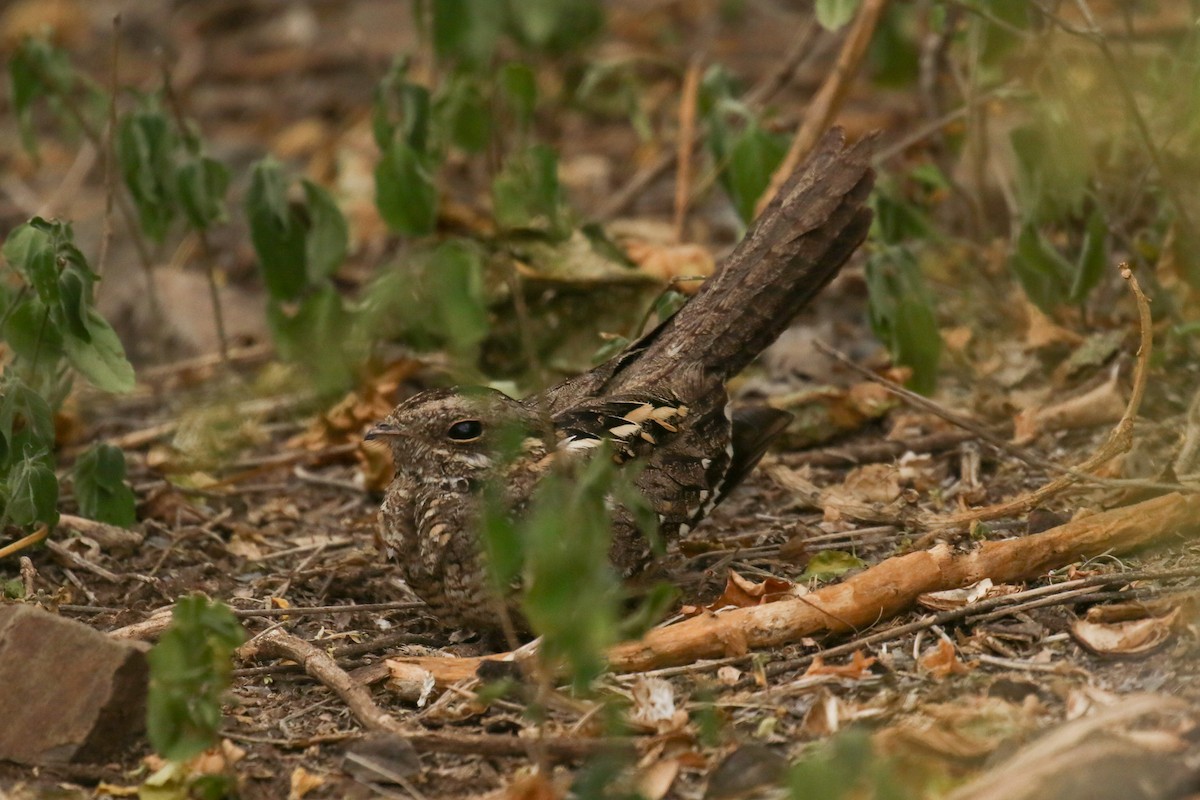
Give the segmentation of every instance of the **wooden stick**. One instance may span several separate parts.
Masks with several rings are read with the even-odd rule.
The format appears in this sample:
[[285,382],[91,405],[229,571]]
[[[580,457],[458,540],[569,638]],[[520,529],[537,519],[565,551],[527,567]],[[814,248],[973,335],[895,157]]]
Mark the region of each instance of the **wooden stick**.
[[[943,543],[924,551],[893,557],[840,583],[827,586],[801,598],[695,617],[676,624],[650,631],[641,640],[620,644],[608,650],[609,669],[618,672],[640,671],[693,662],[702,659],[745,654],[749,649],[781,646],[821,632],[859,631],[909,609],[922,593],[958,588],[988,577],[1000,584],[1036,578],[1075,561],[1105,553],[1120,555],[1177,534],[1200,530],[1200,496],[1173,493],[1126,507],[1081,517],[1037,535],[984,543],[970,552],[958,552]],[[445,685],[477,668],[482,659],[425,659],[419,659],[419,666],[429,671],[438,685]],[[390,665],[410,659],[389,659]],[[490,657],[505,660],[506,655]]]

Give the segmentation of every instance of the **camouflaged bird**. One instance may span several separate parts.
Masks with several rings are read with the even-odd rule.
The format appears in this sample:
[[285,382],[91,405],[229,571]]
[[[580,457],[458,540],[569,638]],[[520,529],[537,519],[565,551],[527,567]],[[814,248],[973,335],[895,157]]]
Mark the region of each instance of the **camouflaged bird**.
[[[494,634],[500,627],[497,598],[489,580],[477,533],[482,487],[490,481],[503,484],[507,505],[519,514],[541,478],[558,458],[583,458],[602,449],[620,463],[642,464],[634,482],[658,516],[660,535],[668,542],[700,522],[759,461],[769,443],[785,426],[791,415],[767,408],[736,408],[730,404],[725,385],[783,332],[803,307],[829,282],[867,235],[872,213],[863,206],[873,185],[870,140],[848,148],[839,129],[827,133],[811,158],[781,190],[731,255],[679,311],[604,364],[520,401],[488,389],[442,389],[420,393],[402,403],[366,436],[389,442],[397,470],[380,512],[382,545],[411,588],[443,623]],[[615,513],[610,559],[622,576],[633,577],[653,561],[649,542],[627,514]],[[515,459],[500,458],[500,439],[514,429],[525,435]]]

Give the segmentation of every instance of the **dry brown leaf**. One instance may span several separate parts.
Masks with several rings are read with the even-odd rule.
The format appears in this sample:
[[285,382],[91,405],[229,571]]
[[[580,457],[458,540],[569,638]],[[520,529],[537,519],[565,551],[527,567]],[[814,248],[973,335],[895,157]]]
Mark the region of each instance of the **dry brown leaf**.
[[893,464],[877,463],[854,468],[848,473],[841,486],[841,491],[861,502],[888,503],[900,496],[899,470]]
[[920,606],[936,611],[943,611],[961,608],[989,598],[1003,596],[1020,592],[1021,587],[1010,584],[993,585],[991,579],[985,578],[975,583],[963,588],[927,593],[918,596],[917,601]]
[[944,639],[939,639],[938,644],[923,654],[919,662],[921,667],[932,675],[935,679],[940,681],[954,674],[966,674],[970,672],[974,665],[965,663],[959,659],[956,649],[953,644]]
[[869,675],[869,668],[876,663],[877,659],[873,657],[866,657],[861,650],[855,650],[849,664],[837,665],[827,665],[820,655],[816,656],[812,663],[806,671],[805,676],[829,675],[856,680],[860,680]]
[[713,256],[703,247],[693,244],[663,244],[636,240],[622,243],[626,253],[641,271],[664,283],[669,283],[682,278],[699,278],[702,280],[679,281],[673,285],[683,294],[694,294],[703,283],[703,279],[711,275],[715,267]]
[[323,785],[326,781],[323,776],[310,772],[302,766],[296,766],[290,776],[290,784],[288,800],[300,800],[311,791]]
[[1174,625],[1180,614],[1180,609],[1176,608],[1165,616],[1109,623],[1093,622],[1085,619],[1076,621],[1071,627],[1072,636],[1083,646],[1094,654],[1104,656],[1143,656],[1155,651],[1165,645],[1172,635]]
[[1083,342],[1083,337],[1076,333],[1057,324],[1039,309],[1022,293],[1020,297],[1024,306],[1028,323],[1025,336],[1025,346],[1027,350],[1037,350],[1056,345],[1066,345],[1075,348]]
[[536,773],[520,776],[506,788],[503,795],[506,800],[560,800],[567,795],[563,788],[557,785],[540,771]]
[[642,769],[637,777],[636,784],[638,795],[646,800],[660,800],[667,794],[679,773],[681,766],[680,761],[675,758],[668,758],[656,762]]

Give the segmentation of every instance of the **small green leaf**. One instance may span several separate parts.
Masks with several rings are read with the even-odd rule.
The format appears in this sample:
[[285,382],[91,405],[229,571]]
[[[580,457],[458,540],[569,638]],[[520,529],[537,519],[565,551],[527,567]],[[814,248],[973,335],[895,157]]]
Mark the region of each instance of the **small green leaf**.
[[552,149],[543,145],[535,145],[524,152],[512,156],[492,183],[493,212],[498,225],[509,230],[524,229],[541,230],[555,237],[563,237],[570,233],[562,194],[557,175],[557,155]]
[[309,225],[306,237],[306,248],[307,278],[310,285],[315,285],[334,274],[344,261],[348,245],[348,227],[344,216],[328,191],[322,187],[307,180],[302,180],[307,206]]
[[478,253],[473,247],[461,241],[451,240],[438,246],[431,255],[427,269],[430,299],[437,309],[438,327],[448,337],[452,349],[460,353],[470,352],[483,340],[489,329],[487,311],[483,288],[482,264]]
[[286,182],[279,163],[269,157],[258,162],[252,170],[251,184],[246,196],[245,207],[253,244],[261,267],[264,281],[271,296],[277,300],[294,300],[302,293],[307,283],[307,237],[298,216],[290,207],[286,195]]
[[436,223],[438,193],[434,182],[432,161],[403,141],[395,141],[387,148],[375,170],[376,204],[386,223],[395,231],[412,236],[422,235],[432,232]]
[[103,317],[91,306],[87,310],[86,324],[91,340],[86,341],[73,335],[63,336],[63,349],[68,360],[74,368],[98,388],[114,393],[127,393],[135,387],[135,376],[133,368],[125,356],[123,347],[115,332]]
[[447,129],[449,141],[466,152],[475,153],[483,151],[490,141],[492,132],[491,113],[486,100],[474,78],[460,75],[455,78],[436,104],[441,123]]
[[85,517],[121,527],[129,527],[136,522],[135,498],[131,489],[125,482],[126,465],[123,452],[119,448],[103,443],[98,443],[90,448],[77,460],[73,470],[74,493],[81,513]]
[[355,359],[350,336],[351,319],[344,307],[342,299],[333,286],[325,285],[309,293],[294,310],[287,311],[277,302],[268,303],[267,319],[281,356],[306,366],[317,385],[318,393],[325,395],[344,390],[352,382]]
[[229,170],[221,163],[206,156],[190,158],[178,169],[176,177],[177,183],[176,188],[182,210],[189,225],[195,230],[207,230],[212,224],[225,220],[227,215],[224,200],[230,180]]
[[557,52],[562,52],[582,46],[602,28],[604,23],[603,6],[596,0],[524,0],[509,4],[509,22],[513,35],[521,42],[531,47]]
[[59,487],[55,473],[40,459],[26,457],[16,463],[9,473],[6,487],[7,501],[5,516],[11,524],[24,528],[38,523],[54,526],[58,520],[57,504]]
[[1068,298],[1068,279],[1075,269],[1057,250],[1046,241],[1034,226],[1026,225],[1021,230],[1012,256],[1009,263],[1030,300],[1044,312],[1050,313]]
[[871,325],[876,334],[887,346],[894,360],[913,369],[910,385],[916,391],[927,394],[935,388],[942,343],[931,299],[925,287],[917,260],[906,247],[896,245],[880,249],[869,257],[866,267]]
[[85,341],[90,341],[91,335],[87,326],[87,310],[91,305],[90,288],[90,280],[77,269],[66,269],[59,276],[60,313],[59,317],[71,334]]
[[56,307],[59,300],[59,273],[55,249],[55,231],[59,229],[52,223],[47,223],[38,217],[29,223],[19,226],[6,238],[2,252],[11,267],[33,288],[45,306]]
[[53,413],[45,399],[18,378],[7,372],[0,379],[0,466],[9,466],[12,458],[18,458],[27,453],[49,453],[54,445],[55,437]]
[[505,64],[500,71],[500,84],[504,98],[511,109],[518,123],[523,127],[528,127],[532,121],[537,102],[537,90],[536,77],[533,71],[528,65],[513,61]]
[[819,552],[812,557],[801,576],[800,580],[825,580],[839,576],[851,570],[865,567],[866,563],[861,559],[848,552],[835,550],[827,550]]
[[4,339],[14,354],[39,367],[56,364],[63,354],[63,338],[57,326],[50,321],[50,312],[36,296],[29,296],[17,304],[10,313],[4,327]]
[[178,144],[168,119],[156,99],[147,98],[140,109],[123,117],[118,126],[116,150],[122,174],[136,205],[143,230],[153,241],[162,242],[175,213],[175,201],[174,188],[176,184],[172,156]]
[[849,22],[854,16],[862,0],[816,0],[815,8],[817,20],[821,26],[830,31],[836,31]]
[[455,59],[477,65],[485,65],[491,58],[504,21],[505,4],[496,0],[432,0],[433,38],[435,51],[439,57]]
[[1069,294],[1069,300],[1074,303],[1082,303],[1101,280],[1108,266],[1108,256],[1107,247],[1108,231],[1103,218],[1098,211],[1093,211],[1087,222],[1084,238],[1078,262],[1075,266],[1074,277]]
[[730,147],[728,163],[721,174],[721,180],[743,222],[749,224],[755,216],[755,206],[769,184],[773,172],[778,167],[787,151],[786,139],[761,129],[756,123],[751,123],[744,131],[734,137]]

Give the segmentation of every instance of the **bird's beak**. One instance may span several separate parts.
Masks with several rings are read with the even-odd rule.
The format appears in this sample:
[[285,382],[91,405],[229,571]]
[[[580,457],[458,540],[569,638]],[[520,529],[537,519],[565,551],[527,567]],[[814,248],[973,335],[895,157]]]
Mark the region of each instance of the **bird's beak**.
[[402,435],[402,431],[396,425],[386,422],[381,422],[367,431],[363,440],[370,441],[387,437],[392,437]]

